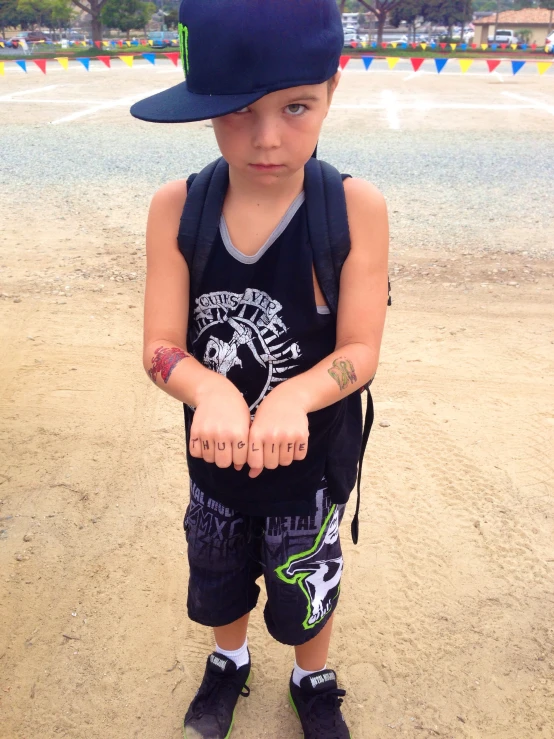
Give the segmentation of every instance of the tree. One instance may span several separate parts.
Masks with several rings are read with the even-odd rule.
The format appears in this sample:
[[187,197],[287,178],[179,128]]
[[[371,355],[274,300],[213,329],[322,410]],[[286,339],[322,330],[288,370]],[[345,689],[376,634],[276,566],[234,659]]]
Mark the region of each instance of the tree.
[[422,17],[424,13],[423,8],[423,0],[403,0],[403,2],[395,8],[393,10],[390,14],[389,18],[391,25],[397,28],[399,27],[401,22],[405,21],[410,25],[412,30],[413,39],[414,43],[416,39],[416,33],[417,19]]
[[2,33],[2,36],[5,40],[5,28],[12,27],[19,25],[19,14],[17,8],[17,0],[0,0],[0,29]]
[[549,21],[549,25],[547,35],[548,36],[552,30],[553,26],[554,6],[554,0],[541,0],[540,7],[550,10]]
[[383,31],[388,15],[394,11],[405,0],[374,0],[372,4],[366,0],[358,0],[358,2],[370,12],[376,16],[377,22],[377,42],[382,43]]
[[39,28],[45,26],[50,29],[64,28],[68,26],[72,17],[73,11],[70,0],[16,0],[16,25],[20,25],[23,27],[38,25]]
[[165,17],[165,24],[168,29],[177,29],[179,20],[179,14],[178,9],[174,8],[166,10],[167,14]]
[[101,11],[108,0],[71,0],[73,4],[90,15],[91,19],[91,32],[93,43],[97,41],[102,41],[102,26]]
[[127,38],[129,38],[131,29],[144,29],[153,14],[156,10],[156,6],[152,3],[141,0],[107,0],[101,12],[101,22],[110,28],[116,28],[127,34]]
[[[440,25],[447,26],[449,29],[448,35],[452,36],[452,26],[459,23],[463,25],[464,21],[468,16],[468,3],[471,10],[471,0],[426,0],[423,9],[423,13],[426,20]],[[463,40],[463,29],[462,31],[462,42]]]

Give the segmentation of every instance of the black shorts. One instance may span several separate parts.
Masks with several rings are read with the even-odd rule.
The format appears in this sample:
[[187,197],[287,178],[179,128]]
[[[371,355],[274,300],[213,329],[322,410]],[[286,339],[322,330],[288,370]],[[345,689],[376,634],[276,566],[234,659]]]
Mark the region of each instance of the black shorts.
[[205,496],[195,483],[191,482],[190,500],[184,519],[184,528],[187,542],[190,571],[187,605],[190,620],[211,627],[227,625],[247,614],[256,606],[260,590],[255,580],[264,575],[267,594],[264,616],[269,633],[279,642],[290,645],[300,645],[315,637],[324,626],[334,609],[338,600],[343,563],[339,532],[345,506],[331,503],[324,481],[316,494],[309,515],[303,516],[261,518],[243,515]]

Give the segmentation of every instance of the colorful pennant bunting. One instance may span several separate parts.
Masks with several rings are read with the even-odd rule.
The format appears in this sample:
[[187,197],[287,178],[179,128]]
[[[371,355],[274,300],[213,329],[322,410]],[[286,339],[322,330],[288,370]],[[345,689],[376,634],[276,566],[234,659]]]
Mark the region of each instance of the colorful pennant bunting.
[[398,57],[387,57],[386,59],[389,69],[393,69],[400,60],[400,58]]
[[420,68],[424,62],[424,58],[412,58],[410,59],[414,72],[417,72]]
[[441,72],[447,63],[448,59],[446,58],[435,58],[435,62],[437,71],[439,73]]
[[544,74],[552,65],[552,62],[537,62],[537,67],[539,74],[540,75]]
[[82,63],[86,70],[89,71],[90,63],[90,59],[88,58],[79,58],[78,61]]
[[459,59],[459,63],[462,74],[465,74],[472,65],[474,60],[472,59]]
[[134,58],[133,55],[120,55],[119,57],[127,66],[131,68],[133,65]]
[[487,65],[489,70],[491,73],[500,65],[501,61],[502,60],[486,60]]
[[361,58],[363,62],[366,70],[368,70],[370,66],[374,59],[374,57],[369,56],[365,56]]
[[513,75],[517,74],[520,70],[525,64],[525,61],[518,61],[512,60],[511,65],[512,63],[512,67]]

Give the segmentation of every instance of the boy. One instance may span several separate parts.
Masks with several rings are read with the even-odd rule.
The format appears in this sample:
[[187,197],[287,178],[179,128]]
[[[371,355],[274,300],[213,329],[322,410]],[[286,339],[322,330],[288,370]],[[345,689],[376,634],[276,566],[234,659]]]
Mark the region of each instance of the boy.
[[[340,709],[345,691],[338,688],[334,671],[325,666],[343,564],[338,531],[350,490],[339,490],[334,467],[356,467],[362,431],[341,412],[345,398],[366,385],[376,372],[387,303],[388,219],[383,195],[367,181],[349,178],[344,183],[351,247],[341,273],[338,316],[335,324],[316,278],[304,207],[304,166],[314,150],[340,76],[338,66],[343,44],[342,22],[334,0],[183,0],[180,9],[180,31],[186,82],[133,105],[132,115],[153,122],[182,122],[211,119],[219,148],[228,166],[229,180],[216,240],[197,295],[190,295],[190,265],[178,248],[177,236],[190,182],[181,180],[163,185],[152,198],[147,227],[147,274],[145,298],[144,366],[154,384],[184,403],[191,496],[184,520],[190,568],[188,611],[190,619],[213,628],[217,648],[208,658],[203,681],[183,720],[186,739],[222,739],[230,735],[238,697],[249,693],[250,657],[247,641],[248,618],[260,592],[255,580],[264,574],[268,597],[264,615],[269,633],[280,642],[295,646],[295,662],[290,681],[290,699],[308,739],[344,739],[350,735]],[[338,439],[342,443],[340,460],[334,452]]]

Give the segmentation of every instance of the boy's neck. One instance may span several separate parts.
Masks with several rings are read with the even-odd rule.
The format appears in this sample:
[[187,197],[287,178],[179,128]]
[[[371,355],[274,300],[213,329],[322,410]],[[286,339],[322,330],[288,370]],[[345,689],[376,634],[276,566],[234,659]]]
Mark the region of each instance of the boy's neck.
[[304,177],[304,167],[287,178],[276,178],[273,183],[261,183],[255,175],[246,176],[229,166],[229,188],[228,195],[237,202],[246,203],[250,205],[256,205],[263,209],[272,209],[284,202],[291,203],[303,189]]

